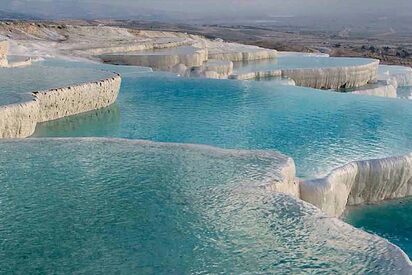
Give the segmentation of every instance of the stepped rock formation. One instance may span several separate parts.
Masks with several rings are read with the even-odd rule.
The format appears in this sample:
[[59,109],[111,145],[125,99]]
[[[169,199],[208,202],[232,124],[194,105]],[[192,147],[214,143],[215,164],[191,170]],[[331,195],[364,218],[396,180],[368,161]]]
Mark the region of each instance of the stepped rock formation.
[[[254,72],[237,75],[232,75],[234,61],[241,61],[276,58],[277,51],[216,40],[213,41],[199,36],[180,33],[145,31],[103,26],[89,26],[51,25],[28,23],[8,23],[0,25],[0,34],[9,35],[12,42],[18,46],[11,50],[29,49],[41,55],[61,55],[95,59],[98,55],[106,62],[154,67],[171,70],[182,75],[194,75],[213,78],[251,79],[273,77],[284,77],[301,86],[330,89],[347,88],[363,86],[377,77],[378,61],[373,61],[366,65],[332,68],[302,69],[284,69],[265,72]],[[405,157],[352,163],[333,171],[325,178],[297,183],[293,161],[289,159],[287,165],[283,166],[284,179],[278,184],[265,184],[269,190],[288,193],[312,203],[331,215],[340,215],[347,204],[378,201],[382,199],[401,197],[410,194],[409,181],[410,157]],[[108,106],[116,100],[121,80],[118,75],[104,80],[46,91],[36,92],[32,100],[0,107],[0,137],[6,138],[31,136],[37,123],[56,119]],[[412,69],[395,70],[389,67],[391,72],[377,79],[387,79],[384,87],[355,91],[356,93],[392,96],[396,85],[409,85],[412,81]],[[187,53],[175,53],[153,54],[162,49],[168,49],[172,52],[178,47],[185,47],[192,50]],[[7,40],[0,43],[0,57],[7,55]],[[383,193],[377,193],[374,183],[378,187]],[[362,186],[367,186],[362,192],[358,190]],[[132,54],[137,51],[149,53]],[[397,175],[404,175],[400,179]]]
[[394,81],[389,81],[389,83],[387,82],[381,83],[383,82],[378,82],[378,86],[371,88],[362,89],[351,92],[353,94],[365,95],[374,96],[386,97],[395,98],[397,97],[397,83]]
[[104,62],[113,64],[141,66],[161,70],[170,70],[179,65],[183,65],[187,67],[200,67],[207,60],[208,50],[190,46],[185,47],[177,48],[169,50],[163,50],[159,52],[153,51],[142,51],[120,54],[104,54],[99,56]]
[[109,106],[115,102],[120,89],[121,79],[119,75],[115,76],[95,82],[74,85],[67,87],[43,91],[33,92],[34,97],[32,101],[0,106],[0,138],[24,138],[33,134],[37,123],[53,120]]
[[393,83],[396,83],[397,87],[399,87],[412,86],[412,68],[408,67],[400,66],[385,65],[381,65],[380,64],[379,69],[378,79],[390,81]]
[[352,88],[363,86],[372,80],[376,79],[379,64],[379,60],[375,60],[370,63],[365,65],[344,67],[322,68],[300,69],[288,69],[282,70],[282,77],[287,77],[293,79],[296,83],[296,85],[320,89],[329,89]]
[[344,212],[346,205],[356,205],[364,203],[373,203],[388,199],[400,198],[412,195],[412,153],[404,156],[353,162],[333,170],[330,174],[323,178],[304,181],[300,183],[300,198],[311,203],[330,215],[335,216],[339,216]]

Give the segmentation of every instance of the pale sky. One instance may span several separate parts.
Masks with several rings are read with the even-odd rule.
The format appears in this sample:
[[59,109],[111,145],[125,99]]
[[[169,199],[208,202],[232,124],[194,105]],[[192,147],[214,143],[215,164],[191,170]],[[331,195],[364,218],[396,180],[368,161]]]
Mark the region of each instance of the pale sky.
[[126,17],[144,15],[148,12],[166,12],[184,14],[192,16],[235,16],[239,17],[251,14],[257,16],[308,15],[335,15],[342,17],[349,13],[354,14],[398,14],[404,16],[412,15],[412,0],[201,0],[203,1],[195,0],[0,0],[0,10],[4,10],[27,13],[37,15],[44,15],[52,17],[55,14],[65,14],[69,17],[83,16],[85,14],[107,17],[114,15],[118,16],[123,13]]

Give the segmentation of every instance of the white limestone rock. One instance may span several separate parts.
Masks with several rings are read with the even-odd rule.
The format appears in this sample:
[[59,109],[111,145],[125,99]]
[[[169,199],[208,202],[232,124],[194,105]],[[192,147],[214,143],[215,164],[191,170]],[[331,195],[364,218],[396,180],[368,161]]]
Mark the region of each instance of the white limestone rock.
[[355,94],[363,95],[376,96],[383,97],[396,98],[397,96],[397,83],[386,83],[378,82],[378,86],[370,88],[356,90],[350,93]]
[[363,86],[372,80],[376,79],[379,64],[379,60],[375,60],[365,65],[342,67],[319,68],[301,69],[285,69],[281,70],[282,74],[282,77],[293,79],[296,83],[296,85],[320,89],[329,89],[352,88]]
[[412,195],[412,153],[404,156],[353,162],[333,170],[330,174],[323,178],[304,181],[300,182],[300,198],[318,207],[326,213],[333,216],[339,216],[344,212],[346,205],[356,205],[366,203],[373,203],[388,199],[400,198]]
[[412,69],[411,67],[401,66],[383,65],[379,65],[378,76],[378,80],[386,80],[394,82],[396,82],[397,86],[400,87],[408,86],[412,86]]
[[122,65],[129,65],[149,67],[153,68],[153,69],[170,71],[174,67],[180,64],[182,64],[188,67],[201,67],[208,57],[207,49],[188,46],[185,47],[158,51],[140,51],[128,53],[124,53],[104,54],[99,56],[103,62]]
[[0,106],[0,138],[22,138],[27,137],[33,134],[37,123],[53,120],[109,106],[115,101],[120,89],[121,79],[119,74],[109,78],[94,82],[87,83],[61,88],[35,92],[33,93],[34,97],[30,100],[19,103],[11,104]]

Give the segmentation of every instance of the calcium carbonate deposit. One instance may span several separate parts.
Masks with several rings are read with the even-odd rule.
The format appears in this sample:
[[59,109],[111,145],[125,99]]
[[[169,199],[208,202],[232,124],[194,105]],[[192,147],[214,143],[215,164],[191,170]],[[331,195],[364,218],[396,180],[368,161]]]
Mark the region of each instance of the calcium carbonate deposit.
[[380,65],[377,59],[335,58],[277,51],[186,34],[136,30],[103,26],[50,25],[14,22],[0,28],[0,34],[9,39],[0,44],[0,138],[33,138],[0,141],[0,220],[0,270],[4,272],[33,273],[223,273],[280,273],[342,273],[411,274],[412,267],[408,256],[398,247],[384,239],[355,228],[338,219],[349,207],[412,195],[412,102],[405,99],[412,83],[412,68]]

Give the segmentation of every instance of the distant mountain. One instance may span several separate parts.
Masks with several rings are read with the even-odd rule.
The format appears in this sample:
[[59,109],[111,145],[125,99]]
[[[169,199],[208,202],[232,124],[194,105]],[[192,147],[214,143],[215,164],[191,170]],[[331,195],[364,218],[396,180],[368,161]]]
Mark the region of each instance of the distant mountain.
[[2,10],[0,10],[0,20],[37,20],[41,19],[41,18],[23,13],[14,12]]

